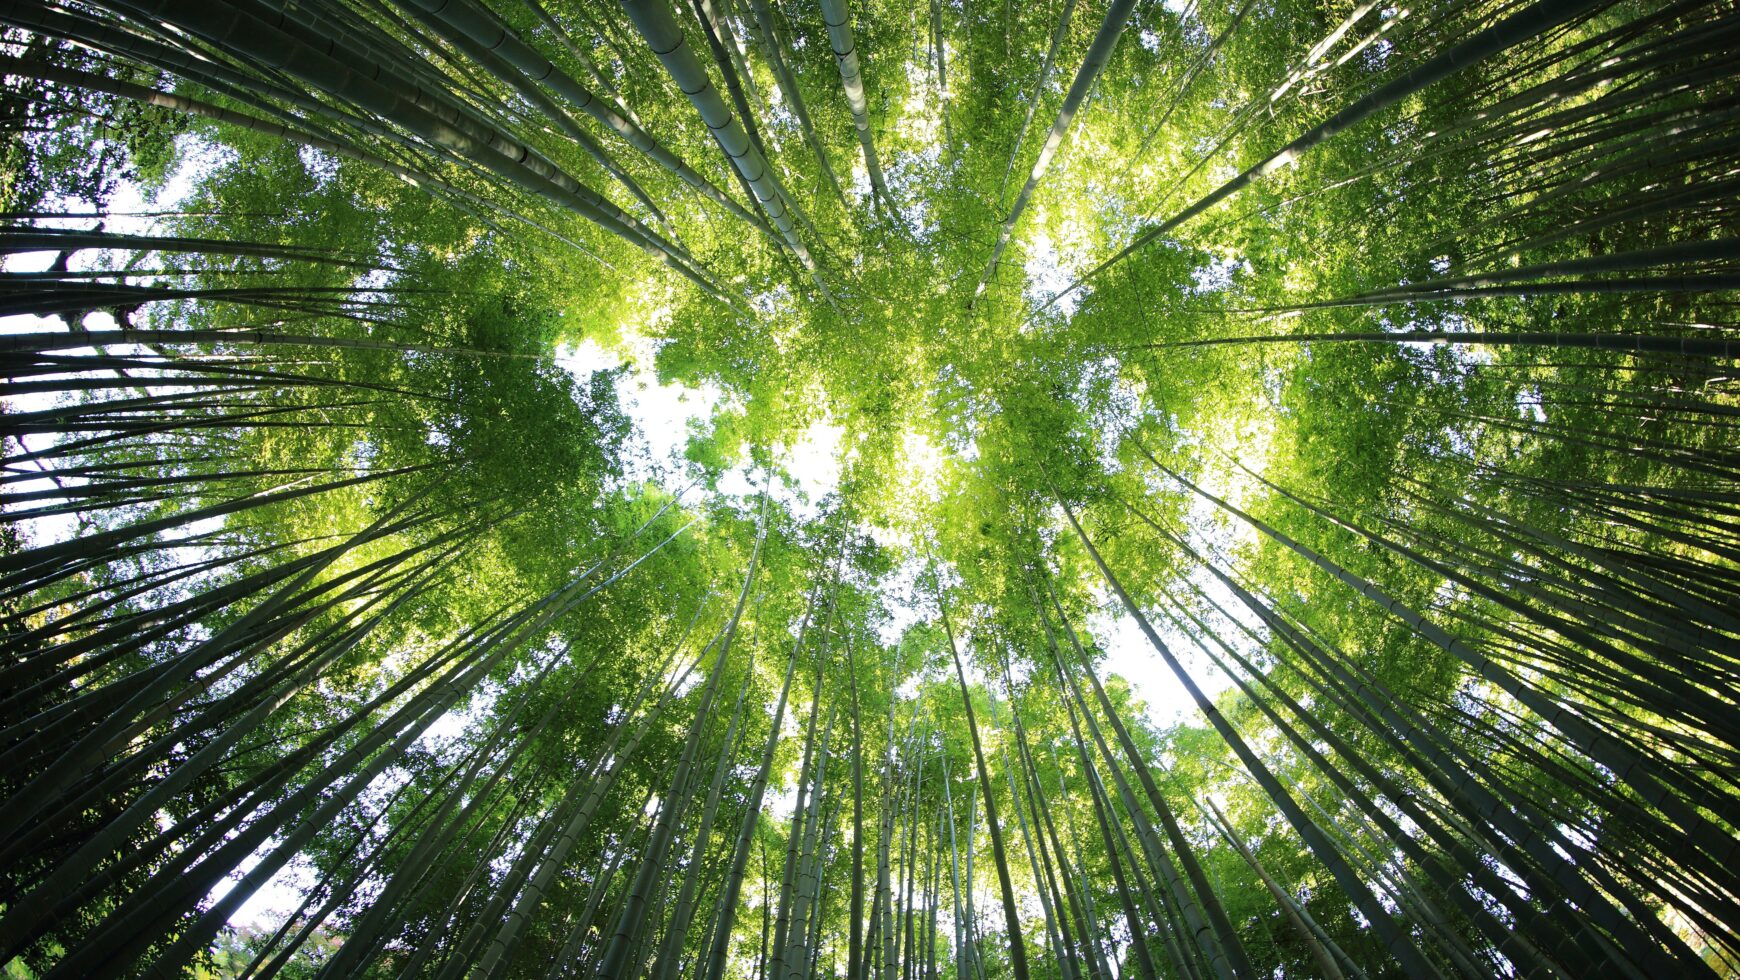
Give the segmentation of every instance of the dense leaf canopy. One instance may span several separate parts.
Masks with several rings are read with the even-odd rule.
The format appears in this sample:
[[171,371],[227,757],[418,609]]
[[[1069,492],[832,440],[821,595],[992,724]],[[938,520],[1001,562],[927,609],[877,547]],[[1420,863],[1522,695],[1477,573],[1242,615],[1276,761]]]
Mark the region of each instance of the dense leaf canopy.
[[817,0],[16,0],[0,3],[0,509],[0,960],[10,977],[868,978],[1653,977],[1740,976],[1740,498],[1736,195],[1740,188],[1740,13],[1711,0],[1435,0],[1421,7],[1342,0]]

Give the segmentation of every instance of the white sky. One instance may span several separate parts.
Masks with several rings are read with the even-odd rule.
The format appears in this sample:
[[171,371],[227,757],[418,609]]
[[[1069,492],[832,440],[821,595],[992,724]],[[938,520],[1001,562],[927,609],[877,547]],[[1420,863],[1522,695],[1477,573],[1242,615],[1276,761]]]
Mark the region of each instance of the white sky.
[[[630,454],[629,477],[634,480],[655,479],[680,485],[688,466],[683,454],[689,440],[725,402],[724,392],[710,384],[697,389],[677,383],[660,383],[653,368],[651,343],[637,337],[628,341],[630,352],[626,357],[591,340],[558,347],[554,360],[581,381],[595,372],[628,365],[630,370],[619,379],[616,388],[621,409],[634,423],[631,445],[641,452]],[[801,520],[817,517],[820,500],[837,488],[843,471],[842,428],[826,418],[811,423],[792,444],[773,447],[773,456],[795,485],[789,492],[776,483],[773,496]],[[746,500],[759,492],[758,475],[747,461],[723,473],[718,485],[721,493]]]

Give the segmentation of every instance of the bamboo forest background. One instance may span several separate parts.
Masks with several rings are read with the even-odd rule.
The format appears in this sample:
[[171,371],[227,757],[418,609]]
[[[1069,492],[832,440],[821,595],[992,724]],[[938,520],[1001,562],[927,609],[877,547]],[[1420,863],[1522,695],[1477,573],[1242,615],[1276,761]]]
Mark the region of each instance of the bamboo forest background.
[[867,978],[1662,978],[1740,975],[1740,334],[1732,317],[1740,275],[1740,13],[1729,0],[622,0],[0,0],[0,317],[0,506],[0,962],[10,977]]

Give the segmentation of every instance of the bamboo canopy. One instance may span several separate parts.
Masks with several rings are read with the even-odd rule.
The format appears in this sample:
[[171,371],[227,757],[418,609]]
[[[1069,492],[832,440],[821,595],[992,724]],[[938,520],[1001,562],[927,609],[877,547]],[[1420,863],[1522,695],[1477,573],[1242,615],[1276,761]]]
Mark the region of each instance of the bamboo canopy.
[[1067,0],[1001,5],[975,0],[0,0],[0,961],[9,977],[853,980],[1724,977],[1740,975],[1740,230],[1740,12],[1710,0],[1439,0],[1417,8],[1335,0]]

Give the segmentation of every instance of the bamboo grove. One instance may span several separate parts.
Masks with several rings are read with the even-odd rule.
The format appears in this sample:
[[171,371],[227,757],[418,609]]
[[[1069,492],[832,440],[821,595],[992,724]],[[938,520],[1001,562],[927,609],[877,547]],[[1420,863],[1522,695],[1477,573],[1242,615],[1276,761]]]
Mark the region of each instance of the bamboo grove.
[[[10,977],[859,979],[1646,978],[1740,975],[1740,327],[1730,319],[1740,281],[1740,12],[1727,0],[1042,0],[0,0],[0,366],[0,961]],[[658,385],[699,399],[685,416],[647,414]]]

